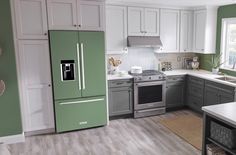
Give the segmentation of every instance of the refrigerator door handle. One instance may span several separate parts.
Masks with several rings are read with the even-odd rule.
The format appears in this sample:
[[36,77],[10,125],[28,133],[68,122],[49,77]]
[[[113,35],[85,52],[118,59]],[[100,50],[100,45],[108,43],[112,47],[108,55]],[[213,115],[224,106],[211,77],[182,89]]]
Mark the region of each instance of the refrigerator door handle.
[[78,73],[78,77],[79,85],[79,90],[81,90],[81,80],[80,67],[80,56],[79,43],[77,43],[77,63],[78,71],[77,69]]
[[86,89],[85,82],[85,75],[84,62],[84,44],[82,43],[80,44],[81,48],[81,55],[82,59],[81,57],[82,61],[81,59],[82,63],[82,84],[83,90]]
[[59,104],[61,105],[66,105],[77,104],[84,103],[93,102],[102,101],[105,99],[103,98],[98,98],[100,99],[96,99],[84,100],[80,101],[68,102],[63,102]]

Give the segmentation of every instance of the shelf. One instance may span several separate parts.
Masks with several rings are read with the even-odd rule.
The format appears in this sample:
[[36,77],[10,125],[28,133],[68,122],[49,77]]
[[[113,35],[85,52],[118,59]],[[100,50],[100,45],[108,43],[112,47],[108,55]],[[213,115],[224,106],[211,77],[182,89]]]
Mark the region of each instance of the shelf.
[[210,138],[207,138],[207,140],[213,143],[221,148],[229,153],[233,154],[231,155],[236,155],[236,150],[230,149],[221,144]]

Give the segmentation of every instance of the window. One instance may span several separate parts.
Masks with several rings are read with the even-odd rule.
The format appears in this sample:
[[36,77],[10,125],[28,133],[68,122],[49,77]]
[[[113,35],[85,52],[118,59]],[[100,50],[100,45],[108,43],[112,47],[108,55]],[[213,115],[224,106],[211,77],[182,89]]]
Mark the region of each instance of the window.
[[222,60],[220,60],[224,63],[223,66],[225,68],[232,69],[236,69],[236,18],[226,18],[222,20],[222,34],[221,39],[222,37],[221,46]]

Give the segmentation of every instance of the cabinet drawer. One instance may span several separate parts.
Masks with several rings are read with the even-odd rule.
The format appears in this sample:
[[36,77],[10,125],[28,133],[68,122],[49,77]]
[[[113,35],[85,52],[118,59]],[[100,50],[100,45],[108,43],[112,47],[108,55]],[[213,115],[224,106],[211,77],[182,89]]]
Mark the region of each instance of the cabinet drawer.
[[200,113],[201,109],[202,105],[203,107],[203,99],[197,97],[193,97],[193,96],[189,98],[188,101],[188,106],[194,110],[199,111]]
[[107,97],[103,96],[102,97],[94,98],[89,98],[81,100],[60,101],[55,103],[56,119],[56,131],[59,132],[71,131],[74,130],[88,128],[105,125],[107,122],[107,113],[106,102],[106,98]]
[[202,86],[204,85],[204,80],[203,79],[191,76],[188,77],[188,82],[191,83],[192,83]]
[[185,76],[168,76],[167,79],[167,83],[178,82],[184,82],[185,80]]
[[235,88],[230,86],[214,82],[210,81],[206,81],[205,83],[206,87],[209,87],[213,89],[216,89],[222,92],[229,94],[234,95],[235,91]]
[[131,80],[112,80],[111,82],[110,80],[108,84],[109,88],[118,87],[131,87],[133,85],[133,81]]
[[188,86],[189,95],[201,98],[203,97],[204,89],[202,86],[197,85],[193,83],[190,83]]

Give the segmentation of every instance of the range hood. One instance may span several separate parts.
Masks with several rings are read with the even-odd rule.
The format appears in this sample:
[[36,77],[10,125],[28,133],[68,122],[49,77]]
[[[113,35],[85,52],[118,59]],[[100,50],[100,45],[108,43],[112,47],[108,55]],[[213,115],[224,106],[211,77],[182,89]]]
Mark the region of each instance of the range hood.
[[160,36],[128,36],[128,47],[153,47],[158,48],[162,47],[162,43],[160,39]]

